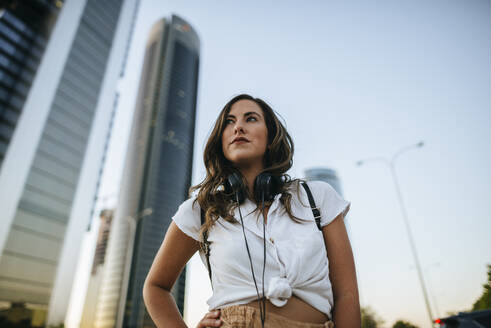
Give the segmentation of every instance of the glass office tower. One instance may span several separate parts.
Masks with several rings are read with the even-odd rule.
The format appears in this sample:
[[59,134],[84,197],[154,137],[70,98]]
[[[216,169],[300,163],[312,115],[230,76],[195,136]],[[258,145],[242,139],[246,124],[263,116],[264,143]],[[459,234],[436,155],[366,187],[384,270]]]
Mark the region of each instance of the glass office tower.
[[35,75],[54,24],[57,19],[59,11],[64,1],[47,1],[43,2],[31,0],[32,1],[7,1],[1,5],[0,10],[0,170],[13,133]]
[[[182,19],[173,15],[171,19],[162,19],[153,26],[147,44],[140,84],[123,176],[118,206],[116,210],[113,229],[109,239],[108,252],[96,319],[95,327],[153,327],[154,325],[146,311],[142,295],[143,283],[171,220],[179,205],[187,198],[191,180],[199,64],[199,39],[192,27]],[[183,314],[185,281],[185,269],[173,288],[173,295],[180,310]]]
[[[0,171],[0,203],[2,224],[0,228],[0,305],[6,309],[1,313],[19,312],[19,307],[34,311],[29,324],[33,326],[60,325],[65,319],[82,238],[90,219],[99,175],[105,152],[105,142],[109,132],[116,94],[116,85],[124,66],[135,1],[110,0],[106,1],[88,0],[46,1],[31,0],[17,1],[2,1],[0,24],[0,87],[2,95],[0,100],[2,139],[3,156]],[[5,314],[10,321],[19,319]]]

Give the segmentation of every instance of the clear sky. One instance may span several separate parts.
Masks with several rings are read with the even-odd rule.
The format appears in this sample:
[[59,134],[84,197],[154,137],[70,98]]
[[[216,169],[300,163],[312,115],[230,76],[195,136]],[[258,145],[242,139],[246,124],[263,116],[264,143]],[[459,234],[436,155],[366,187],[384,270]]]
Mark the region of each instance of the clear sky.
[[[468,310],[482,292],[482,285],[486,279],[486,264],[491,264],[491,201],[491,151],[491,2],[485,0],[339,1],[222,1],[142,0],[124,79],[119,86],[122,94],[101,190],[101,197],[117,194],[142,65],[145,44],[152,24],[160,18],[176,14],[188,21],[197,31],[202,42],[193,175],[193,185],[204,177],[202,154],[207,137],[220,109],[234,95],[245,92],[264,99],[283,117],[295,143],[294,165],[289,174],[301,178],[306,168],[324,166],[337,170],[345,198],[353,202],[347,220],[355,257],[362,305],[371,307],[385,322],[384,327],[390,327],[398,319],[408,320],[422,327],[430,326],[390,170],[382,162],[371,162],[358,168],[356,161],[377,156],[390,157],[401,148],[424,140],[426,146],[406,152],[396,160],[396,170],[420,260],[430,293],[434,313],[443,316],[449,311]],[[187,323],[193,327],[207,310],[206,299],[212,295],[204,265],[194,256],[189,266]]]

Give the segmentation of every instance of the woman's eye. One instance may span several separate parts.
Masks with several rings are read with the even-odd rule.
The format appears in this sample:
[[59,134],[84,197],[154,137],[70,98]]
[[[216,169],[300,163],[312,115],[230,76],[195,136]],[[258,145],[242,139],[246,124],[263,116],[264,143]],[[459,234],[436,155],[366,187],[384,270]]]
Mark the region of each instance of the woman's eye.
[[230,124],[228,123],[233,123],[233,120],[229,119],[228,118],[225,122],[226,125]]
[[248,121],[251,119],[255,120],[256,122],[257,120],[255,117],[251,116],[252,117],[248,117],[247,120]]

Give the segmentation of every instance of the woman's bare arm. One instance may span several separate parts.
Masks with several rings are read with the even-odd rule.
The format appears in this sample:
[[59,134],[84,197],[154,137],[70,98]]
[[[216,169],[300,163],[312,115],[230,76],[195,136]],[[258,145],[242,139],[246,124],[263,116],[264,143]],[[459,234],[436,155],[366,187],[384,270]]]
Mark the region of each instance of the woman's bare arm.
[[359,298],[354,260],[352,250],[343,219],[341,214],[329,224],[323,227],[323,233],[329,261],[330,280],[332,284],[334,300],[333,318],[336,328],[359,328],[361,325],[361,319]]
[[188,261],[199,248],[199,243],[195,240],[184,233],[172,221],[167,231],[163,242],[155,258],[145,281],[143,289],[143,296],[146,307],[155,324],[159,327],[186,327],[170,291],[182,270]]

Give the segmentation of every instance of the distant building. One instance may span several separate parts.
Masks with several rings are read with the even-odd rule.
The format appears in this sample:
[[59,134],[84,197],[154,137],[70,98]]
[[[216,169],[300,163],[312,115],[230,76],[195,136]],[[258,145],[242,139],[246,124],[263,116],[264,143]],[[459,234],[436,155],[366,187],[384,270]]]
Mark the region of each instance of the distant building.
[[[142,297],[143,284],[154,258],[163,240],[166,231],[177,208],[188,197],[188,190],[191,184],[199,63],[200,41],[194,29],[182,19],[174,15],[169,19],[163,19],[154,24],[147,43],[138,95],[124,168],[119,201],[116,210],[109,242],[101,289],[96,312],[95,327],[153,327],[154,325],[146,310]],[[186,270],[184,270],[176,283],[172,292],[179,309],[183,314]]]
[[343,194],[340,181],[335,170],[328,168],[319,167],[315,168],[312,168],[305,170],[305,179],[308,181],[314,180],[318,180],[323,181],[328,183],[342,196]]
[[[315,180],[327,182],[337,191],[340,196],[344,197],[339,178],[335,170],[328,168],[318,167],[316,168],[312,168],[305,170],[305,180],[310,181]],[[348,220],[345,219],[350,214],[348,213],[345,218],[344,222],[349,236],[351,233],[351,229]]]
[[3,318],[14,318],[11,313],[31,313],[31,326],[61,325],[65,320],[83,235],[89,223],[100,176],[117,99],[116,88],[126,58],[133,17],[137,2],[117,0],[100,1],[94,0],[53,1],[49,0],[5,0],[0,9],[0,205],[2,211],[2,223],[0,227],[0,303],[9,314]]
[[86,294],[85,302],[80,327],[83,328],[89,328],[94,327],[95,314],[97,303],[97,296],[98,298],[101,283],[103,270],[109,235],[111,230],[111,225],[114,211],[106,209],[101,211],[100,216],[100,222],[94,258]]

